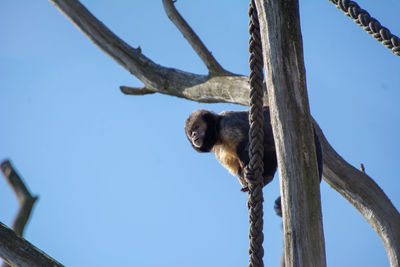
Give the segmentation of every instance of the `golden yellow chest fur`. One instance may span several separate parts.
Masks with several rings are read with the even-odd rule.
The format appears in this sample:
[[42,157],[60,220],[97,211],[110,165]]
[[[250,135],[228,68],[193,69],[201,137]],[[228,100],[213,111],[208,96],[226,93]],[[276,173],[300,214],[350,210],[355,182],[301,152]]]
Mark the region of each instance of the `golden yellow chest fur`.
[[240,162],[236,151],[237,147],[236,146],[233,142],[222,142],[222,144],[218,144],[214,145],[213,150],[214,153],[219,162],[233,175],[237,175],[240,166]]

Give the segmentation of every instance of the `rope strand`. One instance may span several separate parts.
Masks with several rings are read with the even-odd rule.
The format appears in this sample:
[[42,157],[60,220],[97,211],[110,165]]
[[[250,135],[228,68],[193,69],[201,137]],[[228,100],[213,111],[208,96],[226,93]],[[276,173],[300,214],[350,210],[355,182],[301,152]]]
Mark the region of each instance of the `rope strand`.
[[400,56],[400,38],[392,34],[389,29],[381,25],[379,21],[372,17],[371,17],[369,13],[361,8],[356,2],[349,0],[328,0],[331,2],[339,9],[345,12],[346,15],[351,18],[367,32],[373,36],[376,40],[380,42],[386,47],[392,51],[395,55]]
[[260,31],[257,12],[254,0],[250,0],[249,15],[250,19],[249,28],[250,37],[249,42],[249,48],[250,56],[249,60],[250,70],[249,80],[250,86],[250,103],[249,120],[250,124],[249,137],[250,141],[249,152],[249,169],[246,175],[246,179],[248,183],[249,191],[248,199],[250,231],[249,232],[250,245],[249,252],[250,257],[249,262],[249,267],[264,267],[263,260],[264,251],[262,246],[264,238],[263,233],[263,194],[262,190],[263,186],[262,180],[263,168],[263,114],[262,110],[263,106],[263,64]]

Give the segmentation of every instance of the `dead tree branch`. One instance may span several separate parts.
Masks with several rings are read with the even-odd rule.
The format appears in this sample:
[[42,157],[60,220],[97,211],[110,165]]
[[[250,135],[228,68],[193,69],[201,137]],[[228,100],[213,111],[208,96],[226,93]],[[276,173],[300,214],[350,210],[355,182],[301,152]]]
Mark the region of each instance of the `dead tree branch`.
[[64,266],[59,263],[24,239],[20,237],[12,230],[4,225],[5,224],[0,223],[0,257],[4,259],[6,263],[12,266],[29,267],[50,267]]
[[28,222],[33,206],[38,198],[37,196],[32,196],[22,179],[18,174],[12,165],[9,160],[5,160],[0,166],[2,172],[7,181],[11,187],[14,191],[18,199],[19,203],[19,209],[16,217],[13,223],[12,228],[18,236],[23,236],[23,232],[27,222]]
[[198,36],[179,13],[176,9],[174,5],[175,2],[171,0],[163,0],[163,5],[166,13],[168,17],[174,24],[179,30],[189,43],[207,67],[209,71],[210,75],[214,76],[233,75],[231,73],[222,68],[222,67],[217,61]]
[[[0,168],[6,180],[15,193],[19,202],[19,209],[13,223],[12,228],[17,235],[21,237],[23,236],[23,232],[32,212],[33,206],[38,198],[37,196],[32,196],[24,183],[22,179],[18,174],[15,169],[12,165],[9,160],[6,160],[0,164]],[[4,262],[1,267],[5,267],[10,266]]]
[[156,93],[156,92],[152,90],[145,87],[136,87],[120,86],[120,89],[122,93],[130,95],[141,95],[152,94]]
[[324,162],[323,178],[327,183],[349,201],[363,216],[378,234],[384,245],[391,266],[400,266],[400,214],[380,187],[376,184],[374,180],[365,173],[352,166],[348,163],[334,150],[325,137],[322,131],[314,120],[315,128],[321,142],[323,152]]
[[8,264],[12,266],[63,266],[22,238],[23,232],[31,214],[33,206],[38,198],[37,196],[32,196],[22,179],[16,171],[9,160],[5,160],[0,166],[1,170],[7,181],[17,196],[20,206],[16,217],[12,226],[13,231],[1,223],[0,224],[0,257],[5,260],[4,266],[8,266]]
[[[249,87],[246,76],[220,76],[212,77],[194,74],[175,69],[163,67],[153,62],[138,51],[128,45],[115,35],[90,13],[85,7],[75,0],[49,0],[58,8],[83,32],[97,45],[118,63],[129,71],[144,83],[147,90],[188,99],[199,102],[215,103],[220,102],[248,105]],[[314,120],[322,146],[324,162],[323,178],[331,186],[345,197],[364,217],[379,235],[386,249],[391,266],[400,266],[400,215],[389,199],[374,181],[368,176],[350,165],[338,155],[328,142]]]
[[[240,104],[238,101],[244,101],[248,104],[248,92],[247,77],[234,75],[228,76],[216,76],[200,75],[162,66],[155,63],[141,53],[140,49],[136,49],[130,46],[113,33],[101,22],[90,13],[79,1],[73,0],[49,0],[67,17],[91,40],[108,55],[144,83],[147,93],[151,91],[164,93],[192,100],[209,103],[215,103],[228,100],[228,102]],[[243,91],[236,92],[229,90],[234,84],[241,86],[246,90],[245,95],[241,94]],[[123,92],[137,94],[138,90],[123,90]],[[209,91],[216,91],[220,93],[216,94]]]

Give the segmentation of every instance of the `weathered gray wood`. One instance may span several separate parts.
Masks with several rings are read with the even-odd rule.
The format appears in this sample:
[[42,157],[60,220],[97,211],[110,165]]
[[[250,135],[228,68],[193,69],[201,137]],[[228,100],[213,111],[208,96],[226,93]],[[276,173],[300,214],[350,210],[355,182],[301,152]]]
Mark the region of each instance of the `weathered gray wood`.
[[[19,204],[19,208],[16,216],[13,223],[12,228],[17,235],[23,237],[25,227],[31,215],[32,210],[35,203],[38,197],[32,195],[29,191],[22,179],[14,168],[9,160],[4,160],[0,165],[0,169],[7,181],[10,186],[14,191],[18,199]],[[2,267],[6,267],[11,266],[4,262],[3,261]]]
[[[13,223],[12,228],[17,235],[22,237],[26,225],[29,219],[34,205],[38,197],[31,194],[22,179],[16,171],[9,160],[5,160],[0,164],[0,168],[6,180],[15,193],[17,197],[19,204],[19,208],[16,216]],[[5,262],[3,262],[2,267],[8,267],[9,265]]]
[[16,235],[14,231],[5,226],[4,224],[0,223],[0,257],[4,259],[8,264],[12,266],[25,267],[51,267],[64,266],[59,263],[40,250],[24,239]]
[[23,236],[23,232],[26,225],[28,221],[33,207],[38,197],[31,194],[22,180],[9,160],[6,160],[1,163],[0,168],[6,180],[14,191],[18,199],[20,207],[13,223],[12,228],[18,236]]
[[[134,75],[145,84],[145,88],[134,88],[122,87],[123,92],[135,94],[144,94],[154,92],[167,92],[172,95],[202,102],[212,103],[224,101],[224,99],[229,99],[229,102],[240,104],[236,101],[243,101],[248,103],[248,92],[247,77],[235,75],[225,76],[218,76],[200,75],[162,66],[155,63],[141,53],[140,49],[136,49],[130,46],[113,33],[101,22],[90,13],[79,1],[73,0],[49,0],[67,17],[93,42],[120,65]],[[246,89],[244,95],[242,90],[236,91],[229,90],[233,86],[241,86]],[[214,94],[215,90],[219,94]]]
[[306,85],[305,69],[304,64],[298,5],[298,0],[256,0],[260,24],[261,37],[263,45],[263,55],[269,99],[270,110],[278,161],[282,201],[284,240],[285,266],[317,266],[321,267],[326,266],[325,250],[320,200],[318,172]]
[[330,145],[319,126],[314,122],[315,128],[321,142],[324,160],[324,180],[350,202],[363,216],[378,234],[385,247],[391,267],[400,267],[400,215],[390,200],[372,178],[365,173],[352,166],[343,159]]
[[231,73],[223,69],[223,68],[217,61],[198,36],[191,28],[179,13],[176,9],[174,5],[175,1],[171,0],[162,0],[164,8],[166,13],[169,18],[179,30],[189,43],[207,67],[209,71],[210,75],[233,75]]
[[[151,61],[146,57],[122,41],[112,33],[99,21],[85,9],[85,13],[79,10],[84,8],[77,0],[49,0],[54,4],[82,31],[94,42],[100,42],[105,44],[98,44],[110,56],[118,63],[144,82],[146,90],[135,88],[124,87],[124,93],[142,93],[155,92],[184,98],[200,102],[215,102],[233,103],[243,105],[248,105],[248,95],[249,89],[246,76],[229,76],[208,78],[208,76],[198,75],[170,68],[163,67]],[[324,169],[323,176],[324,180],[345,197],[351,204],[355,206],[377,232],[385,246],[391,266],[400,266],[400,215],[388,198],[375,182],[369,177],[350,165],[337,154],[324,137],[322,132],[318,130],[318,134],[322,142],[324,162]],[[191,81],[192,77],[196,82]]]

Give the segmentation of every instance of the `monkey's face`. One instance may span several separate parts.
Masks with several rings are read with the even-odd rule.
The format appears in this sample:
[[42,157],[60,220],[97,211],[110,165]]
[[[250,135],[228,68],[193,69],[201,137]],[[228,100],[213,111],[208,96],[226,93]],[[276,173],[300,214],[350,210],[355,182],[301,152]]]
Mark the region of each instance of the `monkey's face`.
[[197,120],[192,126],[188,133],[189,138],[194,147],[198,148],[202,147],[204,143],[204,139],[206,134],[207,127],[206,123],[202,120]]
[[216,129],[217,125],[218,115],[210,111],[200,109],[192,113],[186,121],[185,130],[187,136],[194,149],[199,152],[210,152],[214,145],[217,140],[217,131]]

